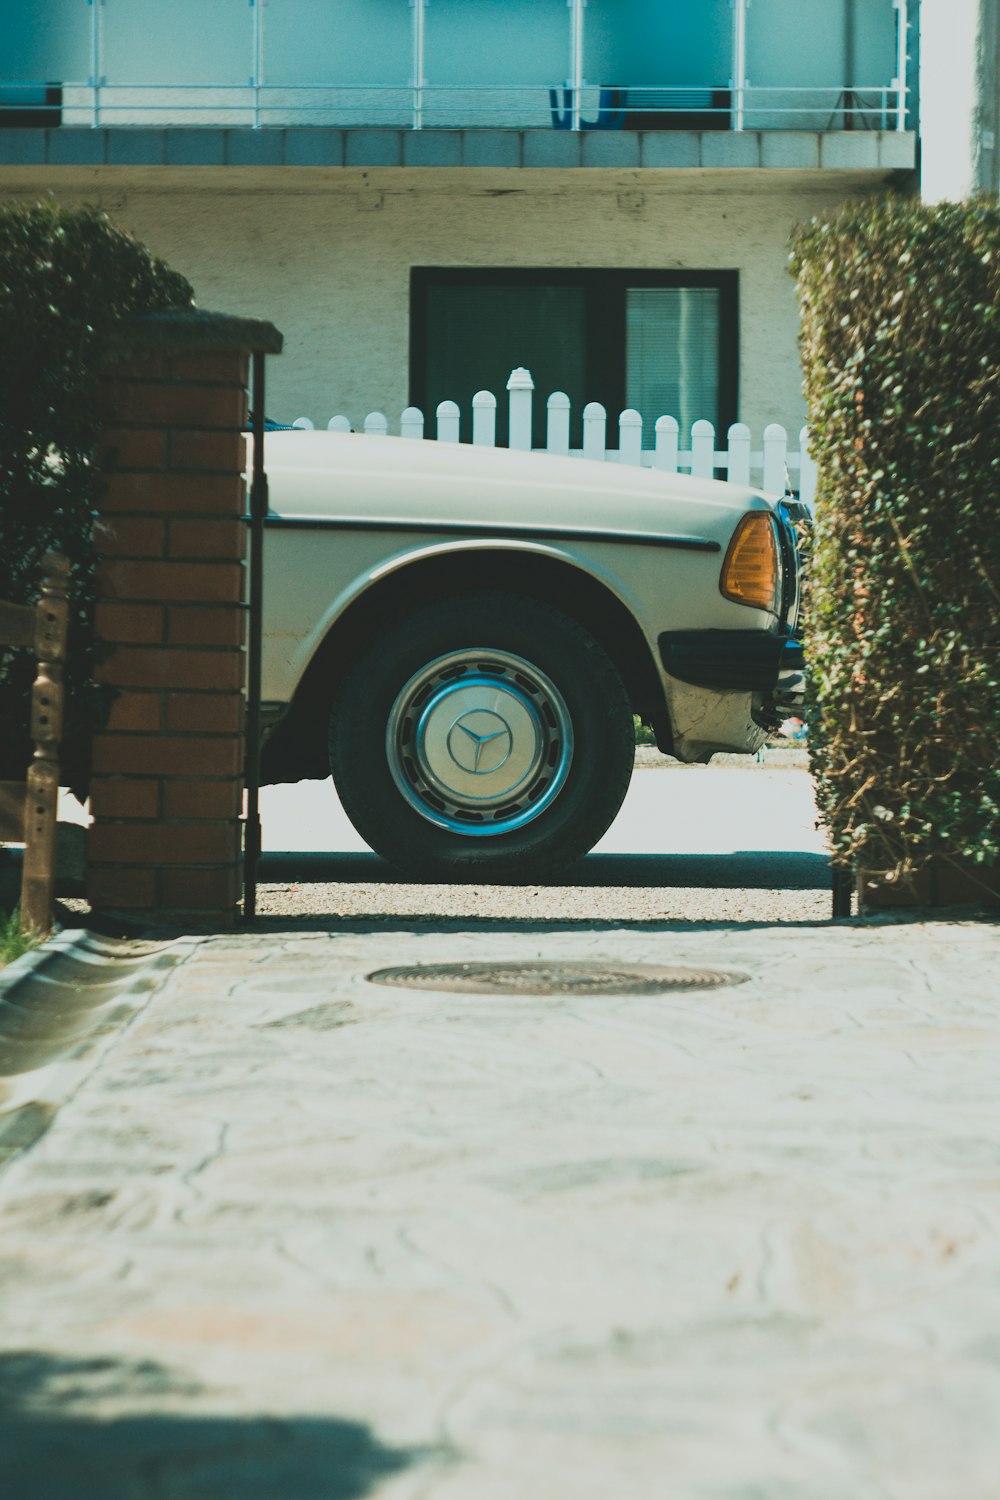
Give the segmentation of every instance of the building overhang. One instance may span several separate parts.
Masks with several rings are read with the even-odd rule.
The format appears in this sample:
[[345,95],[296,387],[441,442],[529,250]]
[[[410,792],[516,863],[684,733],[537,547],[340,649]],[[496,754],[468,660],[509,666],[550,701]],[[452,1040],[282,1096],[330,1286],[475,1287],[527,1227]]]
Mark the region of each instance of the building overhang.
[[467,168],[743,171],[753,169],[886,174],[916,168],[917,134],[906,131],[582,131],[474,129],[307,128],[72,128],[0,128],[0,165],[21,166],[299,168]]

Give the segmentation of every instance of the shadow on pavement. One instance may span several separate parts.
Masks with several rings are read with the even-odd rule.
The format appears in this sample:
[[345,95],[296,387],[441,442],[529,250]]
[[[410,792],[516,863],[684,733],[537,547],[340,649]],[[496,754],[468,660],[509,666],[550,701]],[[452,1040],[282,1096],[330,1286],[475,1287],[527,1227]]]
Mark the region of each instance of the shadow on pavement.
[[[174,1500],[362,1500],[385,1478],[426,1454],[383,1447],[362,1423],[319,1416],[228,1416],[196,1411],[199,1388],[151,1361],[131,1363],[108,1359],[70,1360],[28,1351],[0,1354],[0,1441],[4,1493],[12,1500],[121,1500],[130,1495],[168,1495]],[[106,1416],[111,1411],[134,1408],[130,1415]],[[193,1412],[169,1410],[189,1404]]]
[[[748,851],[717,855],[591,854],[550,880],[524,882],[529,887],[661,887],[665,888],[829,890],[831,881],[830,862],[825,855],[794,851]],[[332,884],[341,883],[391,885],[416,883],[373,853],[262,853],[258,871],[259,883]]]

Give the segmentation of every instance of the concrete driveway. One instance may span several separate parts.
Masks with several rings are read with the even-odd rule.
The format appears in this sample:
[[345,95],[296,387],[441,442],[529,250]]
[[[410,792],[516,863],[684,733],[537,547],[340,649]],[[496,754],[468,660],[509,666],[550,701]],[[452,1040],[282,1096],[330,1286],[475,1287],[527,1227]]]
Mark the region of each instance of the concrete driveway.
[[[437,887],[444,913],[394,916],[383,907],[392,884],[364,886],[369,910],[339,919],[272,913],[254,933],[124,943],[70,936],[39,971],[0,980],[0,1009],[16,1044],[0,1048],[0,1441],[4,1493],[16,1500],[709,1500],[997,1500],[1000,1469],[1000,1018],[1000,925],[994,922],[830,923],[827,891],[821,917],[779,921],[558,915],[615,892],[609,885],[522,888],[513,915],[468,916],[468,888]],[[519,994],[386,987],[370,977],[388,966],[543,965],[549,980],[576,975],[574,994],[534,980]],[[695,801],[714,773],[692,771],[639,783],[640,832],[654,802],[673,818],[675,786],[695,831]],[[774,825],[764,772],[730,848],[669,858],[735,860]],[[614,991],[633,965],[717,972],[719,987]],[[685,891],[704,903],[712,888],[634,885],[615,893],[622,902]],[[62,1047],[46,1062],[37,1016],[47,1007],[60,1020]],[[663,860],[662,854],[612,848],[590,860]],[[92,994],[94,1027],[72,1031],[70,1013]],[[813,846],[770,853],[823,862]]]
[[263,844],[259,912],[265,918],[329,921],[333,916],[443,916],[509,920],[542,916],[561,921],[783,921],[827,918],[830,911],[830,876],[824,835],[816,829],[816,807],[803,752],[776,751],[760,765],[745,756],[707,767],[685,767],[643,750],[628,795],[615,823],[591,854],[553,882],[523,887],[434,886],[409,884],[369,850],[346,820],[330,781],[265,788],[261,800]]

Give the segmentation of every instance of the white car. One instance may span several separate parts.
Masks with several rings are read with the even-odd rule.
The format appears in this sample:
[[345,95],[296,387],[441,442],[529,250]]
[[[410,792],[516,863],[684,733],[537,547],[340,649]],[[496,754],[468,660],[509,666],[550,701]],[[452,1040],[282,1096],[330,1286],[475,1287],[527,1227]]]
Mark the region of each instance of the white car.
[[364,840],[401,869],[425,880],[532,881],[584,855],[603,835],[622,803],[633,766],[633,713],[652,725],[661,749],[683,761],[705,761],[716,751],[754,752],[776,724],[801,708],[802,654],[794,635],[801,586],[793,532],[781,505],[754,489],[631,466],[441,442],[311,431],[275,431],[265,441],[270,510],[264,526],[263,781],[332,776],[343,806]]

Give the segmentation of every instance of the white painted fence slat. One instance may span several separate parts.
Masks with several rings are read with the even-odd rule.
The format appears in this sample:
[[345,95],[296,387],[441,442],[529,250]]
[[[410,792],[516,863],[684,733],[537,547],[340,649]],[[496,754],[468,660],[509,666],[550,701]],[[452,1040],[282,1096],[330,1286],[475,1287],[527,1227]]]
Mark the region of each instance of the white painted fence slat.
[[728,466],[727,477],[731,482],[749,485],[750,481],[751,449],[751,433],[749,427],[741,423],[733,423],[727,432],[728,452]]
[[473,396],[472,405],[473,410],[472,427],[472,435],[473,445],[496,447],[496,421],[497,399],[490,391],[479,391]]
[[619,415],[619,462],[627,464],[637,465],[641,464],[642,441],[642,418],[639,412],[632,409],[626,409]]
[[439,403],[436,409],[437,427],[437,440],[444,442],[459,442],[460,412],[457,403],[447,400]]
[[510,399],[509,406],[509,448],[520,450],[530,450],[532,446],[532,397],[534,389],[534,383],[530,372],[521,366],[511,371],[507,384]]
[[400,420],[400,435],[407,438],[423,439],[424,434],[424,417],[422,411],[418,408],[410,406],[403,410]]
[[566,393],[559,391],[550,394],[547,403],[547,452],[566,456],[569,452],[570,399]]
[[583,414],[583,458],[605,461],[606,456],[606,431],[607,419],[604,405],[593,401],[585,406]]
[[763,475],[761,487],[766,493],[779,496],[785,493],[786,485],[786,470],[787,436],[785,429],[779,424],[769,424],[765,429],[763,437]]
[[670,472],[677,472],[678,464],[679,434],[679,424],[673,416],[663,415],[657,419],[655,426],[655,438],[654,467]]
[[[703,419],[692,424],[690,449],[681,449],[679,423],[670,413],[656,419],[652,451],[642,449],[644,422],[639,412],[627,408],[618,416],[618,448],[608,450],[608,413],[599,402],[588,403],[583,412],[583,448],[570,450],[571,402],[566,392],[554,391],[547,399],[545,452],[646,466],[666,472],[688,471],[701,478],[722,470],[732,482],[756,485],[777,497],[785,492],[788,472],[796,479],[799,497],[811,506],[816,499],[816,466],[808,451],[808,428],[798,434],[799,451],[789,452],[787,432],[777,423],[764,430],[762,450],[753,451],[751,430],[743,423],[734,423],[727,431],[725,448],[716,450],[714,425]],[[526,451],[532,447],[533,377],[525,367],[513,369],[506,386],[509,396],[509,447]],[[472,399],[471,440],[477,446],[497,446],[497,397],[490,391],[478,391]],[[436,409],[436,436],[439,441],[458,442],[460,437],[460,411],[455,401],[442,401]],[[400,414],[399,435],[417,439],[425,437],[425,419],[421,409],[409,406]],[[365,433],[388,433],[388,420],[382,412],[371,412],[363,423]],[[328,431],[353,431],[350,418],[338,414],[327,423]],[[291,424],[299,429],[314,430],[313,420],[303,416]]]
[[710,478],[714,477],[715,443],[715,433],[713,424],[701,418],[692,425],[691,472],[695,477]]

